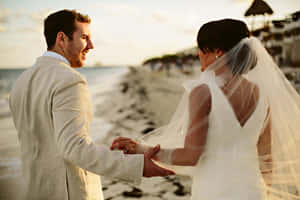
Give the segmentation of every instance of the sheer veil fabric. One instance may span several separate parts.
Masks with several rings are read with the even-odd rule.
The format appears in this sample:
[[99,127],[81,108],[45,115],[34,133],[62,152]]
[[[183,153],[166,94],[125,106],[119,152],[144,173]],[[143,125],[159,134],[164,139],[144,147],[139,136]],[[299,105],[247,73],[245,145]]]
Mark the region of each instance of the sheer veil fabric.
[[[187,81],[183,85],[185,92],[170,122],[166,125],[141,138],[140,142],[144,144],[151,145],[161,144],[161,149],[169,149],[182,148],[188,144],[192,148],[203,148],[204,150],[195,166],[181,166],[162,163],[159,163],[173,169],[178,173],[188,175],[194,178],[201,164],[202,160],[209,159],[209,152],[211,147],[207,147],[207,144],[200,147],[193,144],[189,144],[184,140],[191,131],[191,116],[197,113],[205,101],[211,98],[213,90],[210,89],[208,94],[198,94],[201,96],[200,101],[194,102],[190,101],[191,96],[197,87],[205,85],[216,85],[224,94],[233,109],[241,127],[247,126],[248,122],[254,118],[264,119],[256,124],[249,125],[254,134],[261,135],[270,123],[271,127],[271,144],[261,145],[272,150],[257,155],[260,170],[264,178],[265,184],[261,184],[262,189],[268,193],[268,199],[280,199],[289,200],[300,199],[296,192],[300,192],[300,149],[300,101],[300,97],[296,91],[273,60],[259,40],[254,37],[250,37],[242,40],[233,48],[218,58],[196,79]],[[226,114],[218,116],[218,126],[223,127],[228,127],[228,120]],[[266,107],[261,117],[255,113],[261,101],[265,103]],[[202,126],[204,122],[200,121],[193,126]],[[251,158],[241,156],[240,162]],[[212,133],[209,131],[211,122],[208,120],[208,134]],[[226,139],[226,132],[231,132],[228,128],[224,130]],[[218,168],[214,169],[222,171],[222,167]],[[253,168],[257,165],[254,161]],[[233,146],[235,138],[229,138],[233,140]],[[239,182],[243,185],[243,179]],[[263,128],[254,128],[259,126]],[[219,148],[217,144],[215,148]]]

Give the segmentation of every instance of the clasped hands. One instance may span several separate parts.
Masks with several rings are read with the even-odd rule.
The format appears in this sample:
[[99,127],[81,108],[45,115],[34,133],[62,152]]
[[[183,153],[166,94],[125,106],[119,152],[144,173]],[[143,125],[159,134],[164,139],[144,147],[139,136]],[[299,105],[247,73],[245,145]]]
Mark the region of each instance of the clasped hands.
[[135,141],[129,138],[124,137],[120,137],[116,139],[115,139],[112,144],[110,148],[112,150],[116,149],[121,150],[126,154],[144,154],[144,168],[143,175],[144,177],[163,176],[173,175],[176,173],[171,170],[162,167],[153,162],[155,159],[156,154],[160,151],[160,145],[156,145],[155,147],[150,147],[144,148],[142,145]]

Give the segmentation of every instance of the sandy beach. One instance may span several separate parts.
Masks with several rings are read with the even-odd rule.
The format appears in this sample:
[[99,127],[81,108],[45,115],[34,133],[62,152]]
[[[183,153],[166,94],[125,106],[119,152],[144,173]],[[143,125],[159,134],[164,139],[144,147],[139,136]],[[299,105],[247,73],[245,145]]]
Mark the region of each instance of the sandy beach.
[[[103,117],[113,125],[109,132],[102,142],[109,146],[114,139],[119,136],[123,136],[137,139],[148,133],[156,128],[166,124],[170,119],[180,99],[184,88],[180,85],[183,81],[192,77],[191,75],[185,75],[173,68],[167,76],[165,72],[154,72],[146,67],[132,67],[127,74],[122,77],[122,79],[115,89],[115,91],[112,91],[102,105],[100,104],[95,114]],[[105,199],[110,200],[128,199],[155,200],[185,200],[190,199],[190,194],[191,178],[182,176],[177,175],[168,177],[143,178],[141,185],[137,186],[128,183],[110,179],[109,177],[102,176],[102,180]],[[195,76],[200,70],[196,69]]]

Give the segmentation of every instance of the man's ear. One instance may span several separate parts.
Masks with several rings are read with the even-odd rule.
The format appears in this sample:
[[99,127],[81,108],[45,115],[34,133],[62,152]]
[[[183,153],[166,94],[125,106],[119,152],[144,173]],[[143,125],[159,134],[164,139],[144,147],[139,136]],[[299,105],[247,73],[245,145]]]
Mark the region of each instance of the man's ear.
[[60,47],[64,47],[65,45],[66,39],[66,35],[61,31],[57,33],[56,42]]

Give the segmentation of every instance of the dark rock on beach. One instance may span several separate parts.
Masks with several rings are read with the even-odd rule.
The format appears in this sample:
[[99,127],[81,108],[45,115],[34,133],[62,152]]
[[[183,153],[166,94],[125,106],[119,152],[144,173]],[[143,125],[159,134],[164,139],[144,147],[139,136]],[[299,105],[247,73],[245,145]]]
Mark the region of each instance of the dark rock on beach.
[[132,190],[133,191],[125,191],[121,194],[125,197],[132,197],[139,198],[143,196],[143,194],[142,190],[139,189],[134,187]]
[[143,134],[146,134],[154,130],[156,128],[150,127],[147,128],[142,131]]

